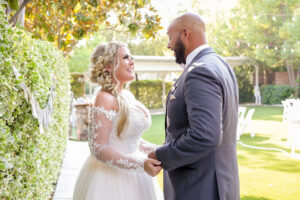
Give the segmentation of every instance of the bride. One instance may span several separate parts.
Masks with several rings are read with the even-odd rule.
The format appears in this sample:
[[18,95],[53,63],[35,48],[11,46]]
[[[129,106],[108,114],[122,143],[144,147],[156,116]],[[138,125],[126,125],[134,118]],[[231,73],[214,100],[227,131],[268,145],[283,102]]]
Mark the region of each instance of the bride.
[[91,81],[100,84],[102,88],[96,95],[95,100],[89,110],[89,145],[91,153],[81,170],[76,183],[73,196],[73,200],[160,200],[164,198],[155,177],[160,172],[161,168],[159,161],[147,158],[147,154],[155,149],[156,145],[147,142],[141,138],[141,134],[151,125],[151,117],[146,107],[135,99],[132,93],[123,89],[124,84],[134,79],[134,63],[128,49],[126,44],[119,42],[111,42],[106,45],[99,45],[95,48],[91,58]]

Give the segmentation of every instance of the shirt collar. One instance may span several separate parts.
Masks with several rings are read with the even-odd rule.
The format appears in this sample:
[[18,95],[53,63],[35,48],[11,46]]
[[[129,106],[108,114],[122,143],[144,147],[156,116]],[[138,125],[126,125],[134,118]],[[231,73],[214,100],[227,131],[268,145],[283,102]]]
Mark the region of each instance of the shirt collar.
[[201,45],[195,49],[190,53],[188,55],[186,59],[186,66],[188,66],[199,52],[208,47],[210,46],[208,44],[204,44],[202,45]]

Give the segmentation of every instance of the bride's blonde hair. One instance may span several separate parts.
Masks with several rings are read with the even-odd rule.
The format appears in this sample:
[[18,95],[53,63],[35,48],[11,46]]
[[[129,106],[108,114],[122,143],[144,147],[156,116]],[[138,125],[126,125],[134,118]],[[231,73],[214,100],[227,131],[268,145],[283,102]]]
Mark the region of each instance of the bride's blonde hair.
[[[105,45],[100,44],[94,49],[91,57],[91,61],[90,80],[95,83],[102,85],[102,90],[111,94],[116,97],[119,108],[120,117],[118,122],[117,131],[119,137],[123,131],[128,124],[128,120],[127,120],[129,112],[128,105],[124,98],[122,96],[117,90],[119,85],[119,81],[117,80],[115,72],[119,66],[118,49],[121,47],[128,47],[125,43],[117,41],[112,41]],[[106,67],[107,65],[111,65],[111,72],[108,71]],[[117,82],[117,84],[113,83],[113,77]]]

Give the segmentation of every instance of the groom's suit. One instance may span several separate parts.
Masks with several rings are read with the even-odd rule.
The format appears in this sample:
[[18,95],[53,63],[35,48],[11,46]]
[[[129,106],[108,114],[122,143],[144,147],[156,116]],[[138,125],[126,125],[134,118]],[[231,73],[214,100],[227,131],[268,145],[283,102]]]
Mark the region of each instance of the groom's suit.
[[164,192],[165,200],[213,200],[217,199],[226,200],[235,200],[239,199],[239,185],[238,170],[236,152],[236,133],[238,114],[238,88],[235,76],[230,66],[210,48],[205,48],[196,55],[192,62],[185,69],[169,93],[167,98],[166,123],[166,143],[156,150],[156,156],[162,163],[164,170]]

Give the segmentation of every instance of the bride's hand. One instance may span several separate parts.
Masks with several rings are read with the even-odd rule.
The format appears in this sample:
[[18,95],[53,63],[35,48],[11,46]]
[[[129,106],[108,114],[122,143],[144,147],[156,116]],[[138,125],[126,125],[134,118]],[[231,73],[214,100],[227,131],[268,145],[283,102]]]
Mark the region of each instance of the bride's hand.
[[161,163],[160,161],[148,158],[144,161],[144,169],[149,175],[153,177],[155,176],[161,171],[162,167],[161,166],[160,167]]

